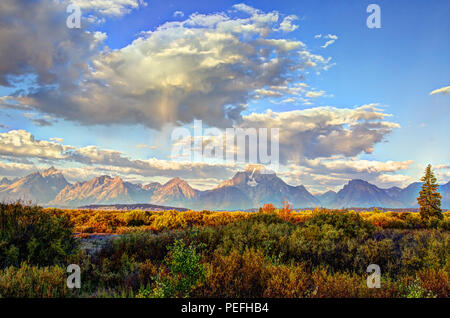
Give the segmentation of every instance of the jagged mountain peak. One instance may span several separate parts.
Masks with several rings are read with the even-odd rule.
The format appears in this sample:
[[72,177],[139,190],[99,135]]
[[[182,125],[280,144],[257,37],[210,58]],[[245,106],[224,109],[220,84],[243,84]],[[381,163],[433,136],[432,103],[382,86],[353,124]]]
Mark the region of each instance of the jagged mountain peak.
[[188,204],[189,201],[194,199],[197,194],[197,190],[193,189],[185,180],[175,177],[163,185],[159,187],[154,191],[151,201],[151,203],[161,204],[166,205],[164,204],[179,205]]
[[46,170],[41,173],[37,171],[19,179],[13,182],[8,185],[2,186],[0,193],[0,200],[9,201],[22,200],[29,201],[40,204],[46,203],[53,199],[58,193],[68,185],[68,183],[62,174],[53,167]]
[[276,174],[275,172],[267,168],[263,165],[259,164],[248,164],[244,170],[244,172],[248,175],[272,175]]
[[243,187],[245,188],[249,186],[251,187],[255,187],[259,184],[272,183],[280,183],[285,184],[283,180],[278,177],[275,172],[270,170],[266,168],[262,165],[256,164],[251,164],[246,167],[244,171],[239,171],[230,179],[224,181],[219,184],[217,188],[229,187],[230,186]]
[[195,192],[195,190],[184,180],[178,177],[175,177],[170,180],[163,185],[158,187],[157,187],[156,191],[158,191],[161,193],[166,193],[169,191],[179,191],[185,195],[189,196],[193,196],[193,192]]
[[113,177],[106,175],[100,175],[102,176],[95,177],[91,180],[94,181],[103,183],[108,180],[112,180],[113,178]]
[[[84,182],[77,182],[71,185],[66,181],[62,173],[53,166],[41,172],[35,172],[21,178],[11,181],[4,177],[0,183],[0,201],[12,201],[20,199],[37,203],[64,207],[91,204],[108,204],[151,203],[200,209],[210,209],[214,210],[255,208],[265,203],[272,203],[278,206],[286,199],[296,208],[311,208],[319,205],[330,208],[371,207],[375,206],[393,208],[399,207],[410,208],[417,206],[417,198],[422,182],[413,183],[403,189],[396,187],[386,189],[380,188],[364,180],[358,179],[349,180],[339,192],[330,191],[314,196],[302,185],[293,186],[286,183],[274,173],[269,173],[260,165],[248,165],[244,171],[237,172],[231,179],[223,181],[219,187],[209,190],[201,191],[193,189],[186,181],[178,177],[172,178],[163,185],[155,182],[144,185],[124,181],[120,176],[112,177],[107,175],[99,176]],[[442,208],[450,208],[450,182],[441,184],[440,189],[442,196]]]
[[113,184],[123,184],[125,183],[124,180],[119,177],[114,177],[106,175],[102,175],[102,176],[95,177],[89,181],[80,183],[82,184],[86,183],[92,186],[99,186]]
[[364,180],[358,179],[352,179],[336,194],[336,199],[332,202],[332,206],[337,208],[366,207],[390,207],[392,208],[401,207],[402,203],[390,195],[386,189],[382,189]]
[[51,166],[51,167],[41,172],[41,176],[45,178],[46,177],[53,175],[62,175],[61,171],[60,171],[53,166]]
[[0,185],[8,185],[12,184],[12,181],[5,177],[3,177],[0,181]]
[[376,186],[372,184],[364,180],[360,179],[353,179],[348,182],[347,186]]
[[124,181],[122,178],[103,175],[84,182],[77,182],[73,185],[65,187],[55,198],[50,204],[58,206],[77,206],[89,204],[106,204],[129,203],[142,203],[149,202],[152,191],[148,191],[141,186]]
[[[319,201],[305,189],[303,185],[293,186],[287,184],[272,171],[261,165],[248,165],[244,171],[237,172],[231,179],[222,182],[217,188],[207,192],[202,196],[205,208],[213,208],[214,203],[220,200],[221,204],[228,208],[234,209],[254,207],[258,207],[265,203],[272,203],[280,207],[284,200],[287,200],[297,207],[313,207],[319,204]],[[229,199],[225,202],[223,198],[226,197]]]
[[174,177],[164,184],[164,186],[175,185],[183,184],[187,184],[188,183],[184,180],[178,177]]
[[192,192],[196,191],[188,184],[188,182],[178,177],[175,177],[167,182],[158,189],[158,191],[160,190],[164,192],[165,191],[167,191],[171,189],[177,188],[184,192]]
[[244,172],[249,173],[260,173],[265,169],[263,165],[257,164],[248,164],[244,170]]

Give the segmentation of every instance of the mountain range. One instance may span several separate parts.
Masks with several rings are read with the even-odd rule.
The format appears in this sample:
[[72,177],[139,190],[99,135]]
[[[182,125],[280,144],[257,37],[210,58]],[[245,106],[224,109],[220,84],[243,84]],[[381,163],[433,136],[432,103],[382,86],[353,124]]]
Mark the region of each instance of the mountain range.
[[[330,191],[314,196],[303,186],[291,186],[286,183],[274,173],[268,173],[259,166],[250,164],[244,171],[239,171],[230,179],[224,181],[215,188],[202,191],[192,188],[186,181],[176,177],[163,184],[155,182],[144,185],[127,182],[118,177],[100,176],[84,182],[68,183],[62,173],[53,167],[41,172],[36,172],[15,180],[4,178],[0,181],[0,201],[13,201],[18,200],[29,201],[46,206],[59,207],[75,207],[93,205],[135,204],[153,204],[163,206],[172,206],[200,210],[245,210],[259,207],[266,203],[272,203],[277,206],[281,206],[283,201],[287,200],[295,208],[312,208],[317,206],[331,208],[367,208],[372,207],[395,208],[417,208],[417,199],[421,186],[421,182],[415,182],[404,188],[395,187],[383,189],[363,180],[351,180],[338,192]],[[442,196],[442,208],[450,209],[450,182],[440,186],[440,192]]]

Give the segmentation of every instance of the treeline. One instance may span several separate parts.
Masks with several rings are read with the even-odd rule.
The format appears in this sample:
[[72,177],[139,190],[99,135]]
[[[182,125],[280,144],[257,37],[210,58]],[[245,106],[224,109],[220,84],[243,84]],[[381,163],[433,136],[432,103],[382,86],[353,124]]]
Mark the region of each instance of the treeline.
[[[77,229],[82,219],[89,220],[93,214],[87,211],[79,211],[69,218],[68,211],[24,207],[17,205],[0,205],[0,256],[2,260],[0,274],[0,296],[5,297],[449,297],[450,251],[450,234],[445,224],[448,214],[443,220],[431,224],[421,223],[414,214],[382,214],[394,220],[378,222],[378,213],[371,214],[323,210],[295,213],[287,209],[278,210],[262,209],[259,213],[167,212],[128,212],[121,215],[107,212],[102,221],[111,221],[109,230],[127,229],[126,233],[108,242],[97,252],[90,254],[83,250],[68,233]],[[66,286],[65,268],[69,264],[79,264],[82,272],[81,289],[70,290]],[[380,265],[382,277],[380,289],[369,289],[366,284],[368,264]],[[26,243],[26,237],[44,238],[38,247]],[[56,225],[56,230],[44,234],[45,230]],[[20,235],[25,230],[27,236]]]
[[[57,216],[67,216],[74,227],[76,233],[110,233],[122,234],[138,229],[158,232],[167,229],[185,229],[194,226],[218,226],[249,218],[254,212],[235,212],[187,211],[183,212],[173,211],[154,212],[150,211],[113,211],[45,209],[47,213]],[[351,210],[347,213],[358,213],[364,219],[376,226],[387,229],[416,229],[435,228],[450,229],[450,212],[443,213],[443,219],[422,220],[419,213],[409,212],[382,212],[377,210],[368,212],[356,212]],[[259,213],[272,214],[277,214],[285,220],[294,224],[303,224],[312,216],[318,213],[327,213],[333,211],[324,209],[293,211],[286,208],[278,209],[267,204]]]

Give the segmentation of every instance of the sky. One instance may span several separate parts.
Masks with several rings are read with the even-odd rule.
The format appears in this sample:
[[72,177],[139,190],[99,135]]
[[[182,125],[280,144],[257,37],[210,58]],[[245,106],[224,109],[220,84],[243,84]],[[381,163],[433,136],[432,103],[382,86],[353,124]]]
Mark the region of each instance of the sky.
[[[380,187],[405,186],[420,179],[426,164],[432,164],[440,184],[450,181],[450,146],[449,137],[450,79],[449,2],[445,0],[349,1],[318,0],[298,1],[181,1],[133,0],[73,1],[43,0],[37,1],[8,0],[0,2],[0,176],[15,178],[53,165],[62,171],[70,182],[87,180],[104,174],[121,177],[128,181],[144,183],[155,181],[164,182],[175,176],[185,179],[196,189],[212,188],[245,167],[248,161],[231,162],[212,158],[174,155],[174,149],[181,145],[195,145],[195,138],[173,139],[173,133],[193,131],[194,121],[201,120],[203,128],[215,129],[218,137],[229,128],[279,128],[279,163],[275,172],[289,184],[304,185],[313,193],[339,189],[351,179],[364,179]],[[381,28],[369,28],[366,22],[371,13],[366,9],[371,2],[379,5]],[[81,28],[69,28],[66,22],[73,11],[66,12],[69,4],[76,4],[81,10]]]

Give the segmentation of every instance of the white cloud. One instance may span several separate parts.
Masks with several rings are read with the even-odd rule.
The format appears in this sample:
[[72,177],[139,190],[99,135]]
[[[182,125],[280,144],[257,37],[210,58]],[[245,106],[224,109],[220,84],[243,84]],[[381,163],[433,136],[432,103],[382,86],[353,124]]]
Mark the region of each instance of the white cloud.
[[[322,46],[320,47],[325,48],[334,43],[338,38],[336,35],[329,34],[322,37],[325,39],[328,39],[328,41],[326,41],[326,43]],[[320,38],[320,35],[319,37],[315,36],[317,37],[315,38]]]
[[374,145],[380,142],[395,128],[401,127],[397,124],[384,119],[391,115],[384,113],[375,103],[354,108],[317,107],[308,109],[283,112],[276,112],[269,110],[264,113],[252,113],[243,117],[240,127],[245,128],[280,128],[280,158],[281,162],[295,161],[300,162],[305,158],[313,159],[320,157],[330,157],[336,155],[343,155],[349,157],[355,156],[363,152],[372,154]]
[[[96,146],[76,147],[61,144],[62,140],[58,138],[50,138],[59,142],[37,140],[28,132],[22,130],[0,133],[0,154],[4,160],[18,160],[18,162],[5,163],[0,160],[0,175],[13,176],[21,176],[37,170],[33,164],[20,159],[43,159],[46,164],[58,164],[70,180],[84,180],[104,174],[119,176],[128,180],[161,180],[177,176],[193,181],[198,187],[202,178],[210,179],[203,187],[210,186],[233,175],[237,170],[242,170],[246,163],[224,163],[162,160],[154,158],[146,159],[131,159],[122,152],[110,149],[102,149]],[[364,179],[381,187],[404,186],[415,180],[409,176],[398,174],[398,171],[409,169],[414,161],[380,161],[349,158],[344,154],[331,155],[333,156],[308,158],[303,156],[294,164],[282,165],[277,173],[291,184],[303,184],[318,191],[330,188],[338,189],[350,179]],[[318,109],[311,113],[281,115],[284,118],[298,119],[289,122],[286,126],[288,133],[281,138],[280,142],[283,156],[297,156],[306,147],[317,146],[318,141],[311,136],[315,134],[319,135],[325,131],[339,130],[338,126],[344,123],[348,126],[354,125],[354,121],[364,118],[373,123],[387,114],[378,115],[363,107],[355,110]],[[289,133],[296,125],[303,126],[307,123],[311,123],[298,134]],[[445,171],[449,166],[445,164],[434,167],[439,171]],[[449,174],[444,172],[437,175],[444,180]],[[343,152],[338,148],[326,150],[337,153]],[[311,139],[304,142],[299,142],[305,135]],[[276,121],[280,114],[272,114]],[[355,132],[354,138],[359,138]],[[301,116],[302,123],[298,120]],[[308,152],[318,151],[313,149]],[[70,168],[66,167],[70,163]]]
[[322,192],[328,190],[339,191],[350,179],[363,179],[382,188],[397,186],[403,187],[417,180],[415,178],[399,173],[399,172],[410,168],[413,163],[412,161],[389,161],[385,162],[373,160],[363,160],[355,158],[346,158],[342,156],[336,156],[331,158],[317,158],[313,160],[305,160],[300,164],[294,164],[288,165],[281,171],[278,174],[291,184],[295,185],[302,184],[312,191]]
[[286,17],[283,20],[280,25],[280,29],[285,32],[291,32],[297,29],[298,27],[299,26],[292,23],[297,20],[298,20],[298,17],[295,15],[290,15]]
[[238,4],[233,5],[233,8],[239,11],[241,11],[247,13],[251,15],[255,15],[259,13],[260,11],[252,7],[242,3]]
[[20,177],[31,173],[35,171],[36,171],[36,167],[32,164],[12,163],[5,163],[1,161],[0,162],[0,174],[1,176],[14,177]]
[[450,86],[446,86],[448,87],[443,87],[432,91],[431,93],[430,91],[430,95],[443,94],[445,95],[450,94]]
[[264,96],[265,97],[280,97],[284,95],[280,92],[275,90],[267,89],[256,89],[255,92],[256,96],[260,97]]
[[378,185],[385,188],[395,186],[404,187],[412,183],[417,181],[416,179],[411,177],[411,176],[399,174],[382,174],[378,176],[377,181]]
[[310,91],[306,93],[306,96],[312,98],[317,98],[323,96],[325,93],[325,91]]
[[325,48],[327,47],[335,42],[335,40],[331,40],[327,41],[323,46],[320,47]]
[[130,12],[134,9],[147,6],[146,2],[142,0],[70,0],[70,3],[77,5],[83,10],[92,11],[101,15],[110,16],[122,16]]
[[352,159],[336,158],[338,159],[327,159],[319,158],[321,159],[309,160],[304,161],[307,165],[307,166],[315,168],[315,169],[324,168],[329,171],[336,173],[343,173],[347,174],[363,172],[368,173],[397,172],[395,171],[408,169],[413,163],[412,160],[397,162],[393,161],[389,161],[383,162],[370,160]]
[[[66,26],[66,8],[67,2],[60,2],[48,0],[37,1],[17,0],[1,0],[0,5],[0,39],[1,46],[0,55],[0,85],[7,86],[16,86],[18,79],[22,85],[28,81],[22,77],[32,78],[36,87],[43,87],[57,83],[60,89],[73,89],[73,83],[88,69],[88,61],[96,52],[101,39],[97,33],[86,32],[84,28],[80,29],[75,32]],[[5,107],[10,106],[14,108],[30,108],[29,102],[33,100],[21,94],[15,98],[1,97],[0,104]]]
[[173,15],[175,18],[180,18],[184,17],[184,13],[181,11],[175,11]]
[[6,133],[0,133],[0,155],[18,157],[30,157],[46,159],[63,159],[67,157],[66,151],[73,147],[64,146],[59,143],[50,141],[36,140],[32,134],[24,130],[12,130]]
[[283,100],[282,99],[281,103],[293,103],[297,101],[293,98],[287,98]]
[[[56,161],[61,162],[74,162],[88,166],[94,166],[97,171],[109,171],[124,174],[122,175],[131,174],[148,177],[152,176],[181,177],[206,177],[212,175],[218,177],[228,177],[234,168],[234,164],[215,164],[204,162],[185,162],[165,160],[161,160],[154,158],[143,160],[134,160],[127,157],[121,152],[109,149],[102,149],[96,146],[89,146],[78,148],[52,141],[38,140],[30,133],[24,130],[12,130],[6,133],[0,133],[0,155],[8,159],[20,158],[35,159],[44,159],[50,162]],[[29,168],[28,164],[23,166],[23,168]],[[16,169],[20,166],[16,165]]]
[[[241,119],[241,114],[248,102],[264,90],[269,91],[271,86],[284,86],[299,83],[308,68],[326,70],[331,59],[309,52],[304,43],[284,38],[280,28],[283,21],[285,28],[294,18],[289,16],[280,21],[280,15],[277,11],[265,12],[243,5],[234,6],[249,17],[236,16],[232,13],[194,14],[185,20],[168,22],[151,31],[146,32],[126,47],[115,50],[107,50],[95,57],[80,61],[82,67],[58,72],[55,80],[63,85],[43,86],[29,94],[23,104],[40,112],[88,125],[101,124],[140,124],[160,130],[164,125],[189,123],[194,119],[202,119],[208,125],[220,127],[230,127]],[[90,33],[87,45],[101,41],[106,36]],[[5,107],[20,107],[9,100]],[[53,55],[48,52],[44,52],[47,57]],[[63,41],[57,37],[56,42]],[[27,43],[36,43],[31,40]]]

